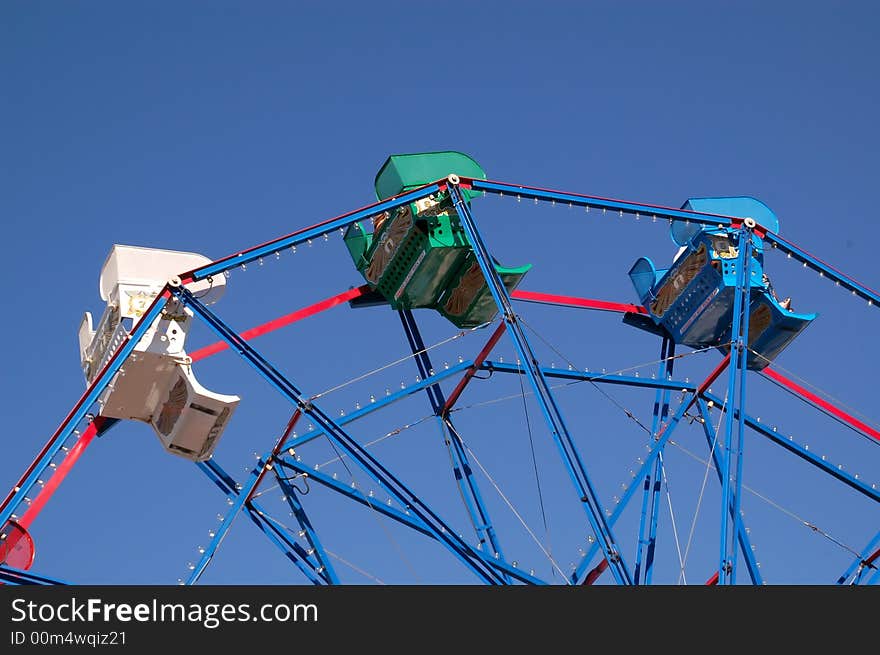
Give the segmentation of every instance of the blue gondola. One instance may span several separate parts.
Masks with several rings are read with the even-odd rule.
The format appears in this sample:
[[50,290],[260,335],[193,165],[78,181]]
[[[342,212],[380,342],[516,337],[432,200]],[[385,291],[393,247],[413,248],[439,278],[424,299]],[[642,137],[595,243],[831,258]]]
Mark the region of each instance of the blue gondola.
[[[653,332],[668,335],[674,342],[696,348],[715,347],[727,354],[730,344],[739,239],[739,230],[675,221],[671,225],[671,238],[680,248],[670,269],[658,269],[648,257],[638,259],[628,273],[641,303],[648,312],[648,316],[629,314],[623,318],[626,323]],[[747,368],[754,370],[763,370],[801,332],[816,318],[817,314],[799,314],[790,310],[788,298],[781,304],[763,270],[763,241],[753,234],[750,288],[750,306]],[[753,219],[769,231],[778,232],[778,219],[766,205],[751,197],[690,198],[681,208],[694,211]]]

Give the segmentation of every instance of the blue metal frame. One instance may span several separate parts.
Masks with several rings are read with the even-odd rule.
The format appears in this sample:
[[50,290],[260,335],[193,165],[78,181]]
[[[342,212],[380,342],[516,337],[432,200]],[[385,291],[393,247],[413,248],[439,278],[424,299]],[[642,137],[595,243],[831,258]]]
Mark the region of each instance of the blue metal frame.
[[[439,192],[448,191],[523,365],[486,361],[477,367],[483,371],[526,374],[597,539],[568,582],[579,583],[601,547],[618,583],[651,583],[656,539],[663,449],[677,425],[696,401],[708,443],[714,439],[705,419],[709,415],[706,399],[726,413],[723,451],[711,451],[722,489],[719,584],[736,583],[738,544],[753,583],[763,584],[741,514],[744,430],[747,426],[874,501],[880,501],[880,491],[811,453],[775,428],[766,427],[745,413],[752,232],[751,223],[739,218],[476,179],[463,179],[461,187],[451,180],[442,180],[240,252],[184,274],[184,282],[209,278]],[[558,369],[539,365],[462,194],[461,188],[617,213],[728,228],[740,234],[728,383],[728,405],[702,387],[671,380],[672,365],[661,364],[659,380]],[[68,414],[31,470],[0,512],[0,527],[6,524],[89,413],[169,301],[186,304],[271,384],[318,424],[318,429],[285,442],[263,457],[242,486],[211,460],[197,465],[234,503],[187,582],[197,582],[241,509],[314,584],[334,584],[340,582],[292,484],[275,468],[275,473],[309,546],[308,550],[291,538],[290,529],[268,515],[252,497],[266,471],[282,465],[437,540],[485,583],[546,583],[506,563],[463,446],[449,420],[440,381],[472,367],[473,360],[434,373],[411,311],[399,313],[422,378],[418,383],[382,398],[336,422],[328,417],[259,354],[184,288],[165,287],[109,362]],[[657,389],[652,425],[653,441],[647,457],[612,514],[607,520],[547,380],[551,378],[600,382]],[[341,426],[422,390],[426,391],[450,452],[454,475],[481,545],[488,543],[495,558],[469,545],[422,501],[343,430]],[[404,509],[371,502],[364,494],[294,461],[293,448],[324,435],[384,488]],[[761,225],[753,231],[767,243],[873,305],[880,305],[880,294],[840,272]],[[643,492],[634,574],[631,578],[611,529],[639,487]],[[837,582],[880,583],[880,567],[864,563],[880,543],[879,531]],[[0,579],[12,584],[65,584],[55,579],[0,565]],[[691,402],[683,402],[667,425],[672,390],[695,394]],[[675,346],[664,337],[662,359],[667,361]],[[291,451],[291,457],[277,455],[280,448]]]
[[220,544],[230,529],[237,515],[245,506],[260,483],[264,474],[271,466],[271,459],[260,459],[257,465],[253,468],[249,477],[240,490],[235,495],[235,499],[205,550],[186,581],[187,585],[195,584],[199,579],[209,564]]
[[[691,383],[680,380],[654,379],[586,371],[581,371],[542,366],[538,368],[546,378],[551,378],[612,384],[644,388],[663,389],[671,391],[692,392],[696,390],[696,386]],[[526,374],[524,366],[491,360],[486,360],[479,369],[491,372]]]
[[[314,585],[329,584],[329,579],[318,571],[320,565],[311,558],[303,547],[288,536],[283,526],[272,520],[268,513],[255,500],[250,500],[244,505],[249,517],[254,523],[305,576]],[[228,496],[237,496],[241,493],[238,483],[212,459],[206,462],[197,462],[197,467],[218,486],[221,491]],[[230,519],[228,514],[224,519],[224,523]]]
[[0,581],[5,584],[17,585],[21,586],[26,585],[69,585],[70,583],[46,576],[34,574],[30,572],[5,565],[0,564]]
[[[652,473],[645,477],[643,498],[640,518],[638,547],[634,572],[634,584],[640,584],[640,575],[644,559],[644,584],[650,584],[652,579],[657,527],[659,515],[659,498],[662,480],[662,458],[658,455],[655,461]],[[652,416],[651,439],[656,438],[660,427],[668,416],[670,395],[670,390],[657,388]],[[658,375],[659,379],[666,380],[671,377],[674,362],[675,344],[670,338],[664,337],[661,344],[661,354]]]
[[299,492],[279,470],[275,468],[276,478],[281,489],[311,548],[312,553],[319,563],[318,574],[325,574],[330,584],[339,585],[340,581],[318,536],[312,525],[298,496]]
[[[360,492],[321,472],[310,468],[300,462],[285,456],[278,460],[282,465],[352,500],[357,502],[433,539],[437,539],[436,533],[428,528],[426,524],[417,517],[412,515],[409,511],[402,511],[393,506],[371,501]],[[503,559],[491,557],[484,553],[471,549],[472,553],[483,560],[486,564],[498,570],[502,575],[518,580],[527,584],[540,585],[548,585],[545,581],[512,565]]]
[[[372,402],[338,419],[337,423],[341,426],[352,422],[402,399],[417,393],[432,386],[442,380],[464,372],[473,365],[473,360],[466,360],[456,365],[452,366],[447,370],[435,371],[435,375],[428,378],[422,378],[420,381]],[[325,434],[323,430],[319,427],[289,440],[283,445],[282,450],[295,449]]]
[[776,234],[769,231],[763,238],[765,242],[770,243],[772,247],[780,250],[825,277],[839,284],[853,294],[867,301],[869,305],[880,307],[880,294],[831,267],[812,255]]
[[329,584],[328,580],[322,576],[315,564],[302,554],[296,555],[303,548],[288,536],[287,531],[282,525],[267,515],[262,515],[254,511],[249,511],[248,515],[255,524],[309,580],[315,586]]
[[[636,216],[653,217],[669,220],[681,220],[697,224],[725,227],[731,227],[738,218],[664,207],[641,203],[602,198],[580,194],[547,190],[521,185],[477,179],[467,181],[474,190],[503,196],[518,197],[548,202],[553,202],[591,209],[616,212]],[[773,232],[766,232],[762,237],[764,241],[840,285],[865,300],[871,305],[880,306],[880,294],[835,269]]]
[[334,445],[343,451],[386,489],[388,493],[418,516],[435,534],[440,542],[483,581],[491,584],[504,583],[504,578],[480,558],[473,555],[472,549],[415,494],[383,466],[339,425],[309,399],[246,341],[231,329],[185,288],[176,288],[174,294],[208,324],[215,333],[230,344],[242,358],[284,396],[318,424]]
[[[747,568],[751,580],[754,585],[764,585],[763,581],[750,539],[741,515],[737,513],[734,517],[736,534]],[[723,459],[719,454],[714,434],[711,429],[711,424],[709,420],[710,413],[708,407],[703,399],[699,399],[697,405],[700,413],[701,423],[703,427],[712,460],[719,482],[722,483],[722,467]]]
[[[503,559],[503,552],[489,514],[472,471],[466,451],[449,416],[443,416],[446,399],[438,382],[426,388],[430,403],[439,424],[440,430],[450,455],[454,477],[459,488],[464,504],[481,545],[489,545],[494,555]],[[426,379],[433,377],[434,368],[412,312],[408,310],[401,310],[399,315],[421,378]]]
[[707,225],[727,227],[732,224],[732,217],[652,205],[565,192],[555,191],[520,185],[477,179],[466,180],[474,190],[504,196],[517,197],[564,204],[575,206],[636,216],[654,217],[662,219],[679,220]]
[[449,192],[461,222],[492,295],[502,315],[540,406],[545,419],[576,489],[595,535],[602,545],[614,577],[619,584],[632,584],[632,577],[621,554],[615,538],[604,516],[603,509],[581,458],[532,349],[513,309],[509,294],[494,266],[490,255],[479,233],[468,206],[456,184],[449,183]]
[[[621,516],[625,508],[637,490],[643,486],[643,482],[649,473],[654,462],[670,439],[676,428],[691,406],[691,402],[683,401],[669,422],[653,442],[647,455],[630,483],[624,492],[619,502],[608,519],[609,525],[613,526]],[[590,565],[600,546],[598,542],[592,544],[580,561],[572,575],[571,579],[574,584],[581,584],[588,572]]]
[[731,333],[731,365],[729,370],[728,389],[729,404],[737,411],[726,413],[724,452],[724,472],[722,484],[722,512],[719,569],[719,585],[736,584],[737,555],[735,531],[732,527],[740,513],[740,506],[742,483],[743,440],[745,424],[744,413],[746,394],[747,346],[750,313],[752,230],[744,225],[739,232],[739,250],[737,260],[737,280],[734,296],[733,319]]
[[[775,427],[768,427],[753,417],[743,412],[745,423],[748,427],[769,439],[773,442],[808,462],[859,492],[876,501],[880,502],[880,491],[845,471],[840,469],[832,463],[824,460],[796,442],[791,437],[780,431]],[[723,411],[728,411],[722,399],[715,395],[705,391],[701,396]],[[739,418],[739,411],[731,410],[734,414]]]

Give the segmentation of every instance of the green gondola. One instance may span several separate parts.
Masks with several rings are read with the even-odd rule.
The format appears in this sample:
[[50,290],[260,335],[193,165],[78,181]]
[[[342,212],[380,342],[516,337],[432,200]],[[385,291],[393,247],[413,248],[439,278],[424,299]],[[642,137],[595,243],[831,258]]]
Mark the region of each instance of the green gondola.
[[[368,230],[360,223],[351,225],[343,237],[357,268],[373,289],[395,309],[433,308],[460,328],[473,327],[491,321],[497,313],[497,308],[460,221],[447,193],[437,193],[430,197],[372,217]],[[442,152],[392,155],[386,160],[375,179],[376,198],[383,200],[430,183],[454,173],[463,178],[486,178],[485,173],[473,159],[459,152]],[[492,262],[509,292],[517,286],[531,265],[509,268]],[[463,188],[464,199],[469,203],[475,193]]]

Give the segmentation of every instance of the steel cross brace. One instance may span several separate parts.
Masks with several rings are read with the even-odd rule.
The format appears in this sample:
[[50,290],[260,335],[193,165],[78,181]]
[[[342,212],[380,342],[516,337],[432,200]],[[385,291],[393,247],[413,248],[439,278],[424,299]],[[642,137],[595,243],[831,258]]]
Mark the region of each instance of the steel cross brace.
[[276,466],[275,473],[279,486],[284,493],[285,498],[302,530],[302,534],[307,540],[313,553],[320,565],[316,571],[320,574],[325,574],[331,584],[339,584],[340,581],[324,548],[306,513],[298,494],[301,493],[281,471]]
[[[730,359],[729,355],[722,360],[710,374],[694,391],[691,398],[688,402],[683,401],[668,423],[660,429],[646,457],[638,470],[633,476],[632,481],[624,492],[616,508],[609,516],[608,523],[613,526],[622,514],[625,508],[648,474],[654,461],[660,454],[676,428],[682,419],[700,396],[720,375],[728,365]],[[588,567],[600,547],[599,543],[593,543],[582,558],[571,577],[572,584],[582,584],[588,573]]]
[[[270,517],[254,499],[245,503],[245,508],[251,520],[308,579],[314,585],[330,584],[330,580],[318,572],[319,564],[312,560],[304,548],[293,540],[286,534],[286,530]],[[239,486],[234,479],[213,460],[196,463],[198,468],[226,494],[234,497],[241,494]]]
[[448,189],[461,222],[489,288],[506,324],[508,333],[513,341],[552,435],[580,499],[594,533],[601,544],[617,584],[632,584],[632,578],[609,525],[605,519],[600,502],[581,458],[553,396],[552,392],[513,309],[509,294],[493,265],[491,257],[477,229],[469,208],[456,184],[450,182]]
[[[475,479],[466,451],[461,442],[448,414],[447,400],[438,382],[426,388],[430,403],[436,417],[451,460],[454,476],[480,544],[488,544],[496,556],[503,559],[503,553],[489,514]],[[398,312],[422,380],[431,377],[434,369],[414,317],[410,310],[403,310]]]
[[[197,564],[188,579],[186,584],[195,584],[206,568],[220,544],[230,529],[235,518],[242,509],[251,499],[254,493],[265,476],[273,467],[274,460],[280,451],[285,440],[295,426],[302,414],[301,410],[297,409],[292,416],[282,434],[277,438],[269,457],[260,460],[235,500],[227,514],[226,519],[217,531]],[[238,337],[241,341],[246,343],[242,338]]]
[[[375,501],[357,490],[317,470],[310,468],[298,460],[285,456],[277,460],[281,465],[297,473],[307,479],[318,483],[344,496],[392,519],[418,532],[436,540],[436,534],[422,521],[412,514],[409,509],[402,511],[396,507]],[[500,557],[491,557],[484,553],[472,549],[473,554],[485,561],[487,565],[496,569],[502,574],[518,580],[527,584],[546,585],[547,583],[531,574],[515,567]]]
[[850,584],[854,585],[859,583],[866,573],[868,569],[880,570],[880,566],[876,563],[880,558],[880,532],[879,530],[850,566],[837,580],[835,584],[842,585],[852,578]]
[[[645,477],[644,488],[639,530],[639,542],[634,573],[634,583],[639,585],[642,562],[644,558],[644,584],[650,584],[652,579],[654,557],[659,510],[659,499],[662,480],[662,459],[658,454],[651,474]],[[670,390],[657,388],[652,419],[651,437],[655,438],[660,427],[668,416],[669,408]],[[661,344],[661,352],[658,378],[668,380],[673,370],[675,344],[670,338],[664,337]]]
[[411,509],[437,536],[438,540],[464,564],[486,583],[494,584],[503,582],[503,578],[480,558],[475,556],[469,546],[422,501],[355,440],[338,424],[309,399],[258,352],[217,317],[185,288],[174,288],[174,293],[236,351],[241,355],[244,360],[285,397],[305,414],[311,417],[326,434],[330,441],[384,486],[388,492],[400,502]]
[[[740,514],[735,514],[734,518],[737,538],[746,563],[751,580],[754,585],[764,585],[763,581],[745,525]],[[697,402],[702,424],[709,448],[712,460],[720,484],[722,480],[722,459],[719,455],[715,435],[712,431],[709,419],[710,414],[709,409],[704,400],[701,399]]]

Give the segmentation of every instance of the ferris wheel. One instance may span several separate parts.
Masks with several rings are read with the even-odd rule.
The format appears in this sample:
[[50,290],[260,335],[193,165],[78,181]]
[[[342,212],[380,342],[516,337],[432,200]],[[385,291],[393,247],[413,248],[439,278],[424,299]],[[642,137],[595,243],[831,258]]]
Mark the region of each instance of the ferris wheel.
[[[100,271],[100,297],[106,304],[97,321],[87,311],[78,327],[79,355],[87,388],[0,505],[0,580],[10,584],[88,583],[71,570],[65,577],[43,574],[31,525],[95,438],[123,424],[154,434],[168,458],[187,461],[227,502],[180,582],[207,582],[225,538],[251,524],[296,572],[288,581],[320,585],[383,582],[394,565],[407,571],[391,581],[505,584],[765,584],[780,581],[851,584],[880,583],[880,534],[876,509],[880,432],[872,421],[792,370],[788,355],[822,348],[810,339],[828,311],[776,275],[789,259],[827,279],[860,312],[875,310],[880,294],[780,236],[780,221],[766,204],[749,196],[695,197],[674,208],[488,180],[478,162],[460,152],[391,155],[375,176],[376,203],[214,260],[201,254],[115,244]],[[584,246],[584,230],[571,227],[589,220],[610,228],[626,220],[630,234],[648,224],[654,242],[668,230],[668,264],[631,251],[648,241],[601,237],[619,267],[539,254],[541,241],[563,242],[559,253]],[[288,411],[273,416],[276,432],[254,434],[254,391],[241,392],[242,380],[214,375],[209,390],[194,373],[216,357],[239,358],[264,392],[282,398]],[[225,303],[234,303],[238,275],[257,268],[266,308],[287,302],[283,315],[235,329],[223,317]],[[612,277],[629,285],[630,298],[598,298],[533,287],[544,263],[570,288],[587,275],[599,289]],[[551,219],[481,223],[482,212],[512,213],[511,205],[568,211],[558,230]],[[830,457],[793,435],[787,424],[812,424],[852,462]],[[792,564],[800,540],[818,540],[836,554],[827,566]],[[246,440],[258,450],[240,478],[224,463],[225,447]],[[309,268],[327,253],[336,291],[316,299]],[[267,280],[302,255],[297,249],[310,251],[296,284]],[[842,535],[824,500],[852,504],[841,516],[856,517]],[[276,350],[292,358],[281,364],[260,345],[272,333]],[[322,346],[332,350],[310,369],[300,361]],[[290,331],[326,319],[306,336],[283,341]],[[823,499],[812,512],[804,486]],[[534,252],[537,261],[500,262]],[[870,341],[863,357],[877,355]]]

